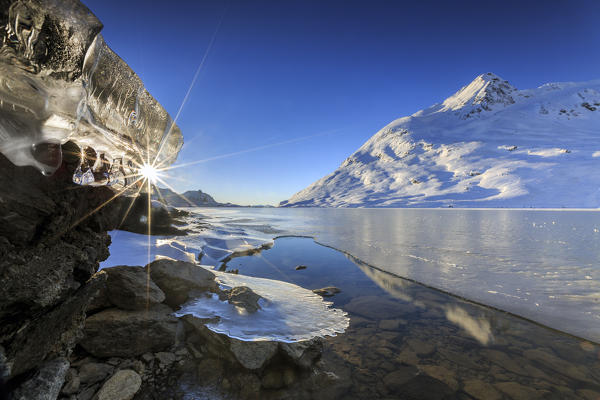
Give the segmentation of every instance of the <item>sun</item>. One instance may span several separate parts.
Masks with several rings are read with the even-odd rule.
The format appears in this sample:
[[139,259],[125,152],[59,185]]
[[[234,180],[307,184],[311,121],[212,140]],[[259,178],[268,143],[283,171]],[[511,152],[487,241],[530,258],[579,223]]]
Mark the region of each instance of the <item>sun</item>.
[[146,179],[151,183],[155,185],[158,179],[158,171],[156,168],[149,164],[144,164],[139,170],[140,175]]

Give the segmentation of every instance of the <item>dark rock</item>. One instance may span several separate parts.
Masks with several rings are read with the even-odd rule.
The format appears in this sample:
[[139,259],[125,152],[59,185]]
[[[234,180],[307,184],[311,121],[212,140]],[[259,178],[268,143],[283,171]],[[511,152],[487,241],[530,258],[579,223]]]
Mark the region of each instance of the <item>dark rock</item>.
[[323,346],[324,342],[322,338],[314,338],[310,340],[291,343],[280,343],[279,345],[281,352],[291,359],[294,364],[304,369],[309,369],[313,367],[316,361],[320,360],[323,350]]
[[324,297],[330,297],[335,295],[336,294],[341,292],[340,288],[335,287],[331,286],[330,287],[326,287],[312,290],[313,292],[314,293]]
[[282,368],[269,368],[264,374],[261,381],[262,386],[266,389],[280,389],[284,387],[289,386],[295,382],[296,378],[296,374],[293,368],[287,367]]
[[215,290],[217,285],[214,279],[215,275],[210,271],[202,267],[192,263],[167,259],[159,259],[147,265],[145,269],[150,272],[151,278],[165,294],[166,298],[165,303],[172,307],[176,307],[188,300],[188,293],[192,290]]
[[449,386],[438,380],[427,375],[420,374],[409,380],[405,383],[399,386],[397,393],[402,396],[402,398],[409,400],[444,400],[453,398],[454,391]]
[[409,381],[417,375],[419,371],[415,366],[403,365],[398,367],[395,371],[388,374],[384,377],[383,381],[386,387],[391,391],[396,393],[400,393],[400,389],[405,383]]
[[13,392],[12,399],[15,400],[55,400],[58,396],[65,380],[69,366],[69,361],[65,358],[58,358],[42,365],[33,377],[25,382]]
[[141,355],[147,352],[153,352],[165,350],[174,345],[177,326],[177,318],[171,315],[173,309],[161,304],[151,306],[148,310],[136,311],[128,311],[117,309],[108,309],[93,315],[86,320],[84,330],[85,336],[80,343],[85,350],[98,357],[131,357]]
[[27,324],[15,337],[11,344],[10,351],[7,358],[12,365],[11,374],[15,376],[35,367],[48,357],[64,355],[75,345],[82,335],[82,329],[85,319],[85,311],[92,296],[97,292],[98,288],[106,279],[106,274],[98,273],[83,287],[67,300],[50,312]]
[[65,379],[65,384],[61,390],[61,394],[68,396],[75,394],[79,391],[81,382],[77,372],[74,368],[69,369]]
[[117,266],[104,269],[108,276],[106,284],[106,294],[110,302],[119,308],[127,310],[142,310],[151,305],[161,303],[165,300],[165,295],[161,289],[150,279],[147,272],[144,268],[135,266]]
[[258,303],[258,301],[263,298],[257,294],[247,287],[244,286],[240,287],[235,287],[230,290],[223,291],[218,295],[222,300],[227,299],[229,303],[244,309],[248,312],[253,313],[257,311],[261,308]]
[[107,377],[114,371],[114,367],[107,364],[101,363],[89,363],[81,366],[79,370],[79,378],[81,383],[85,385],[90,385],[102,381]]
[[139,390],[142,384],[142,380],[138,373],[132,370],[120,370],[104,383],[96,396],[96,400],[131,400]]

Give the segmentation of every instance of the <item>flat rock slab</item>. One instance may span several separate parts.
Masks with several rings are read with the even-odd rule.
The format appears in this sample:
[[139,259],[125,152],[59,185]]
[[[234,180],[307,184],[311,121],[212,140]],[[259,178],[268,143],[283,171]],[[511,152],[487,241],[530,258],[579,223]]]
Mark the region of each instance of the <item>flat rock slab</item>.
[[107,380],[98,392],[96,396],[96,400],[131,400],[139,390],[142,384],[142,380],[139,374],[132,370],[120,370]]
[[83,348],[91,354],[99,358],[116,357],[131,357],[141,355],[148,352],[157,352],[170,348],[175,342],[178,319],[172,315],[172,309],[162,304],[157,304],[147,310],[129,311],[113,308],[102,311],[86,319],[84,330],[85,337],[79,342]]
[[69,367],[69,363],[67,359],[63,358],[58,358],[44,364],[32,378],[21,385],[13,394],[12,399],[15,400],[53,400],[57,399],[66,377]]
[[130,310],[143,310],[150,304],[155,304],[162,303],[165,299],[165,295],[161,289],[151,280],[144,268],[137,266],[117,266],[104,269],[107,274],[106,290],[106,294],[110,302],[121,309]]
[[215,275],[207,269],[193,263],[169,259],[159,259],[147,265],[145,270],[150,272],[150,277],[166,295],[165,303],[173,307],[178,306],[188,300],[188,293],[192,290],[203,290],[216,289]]

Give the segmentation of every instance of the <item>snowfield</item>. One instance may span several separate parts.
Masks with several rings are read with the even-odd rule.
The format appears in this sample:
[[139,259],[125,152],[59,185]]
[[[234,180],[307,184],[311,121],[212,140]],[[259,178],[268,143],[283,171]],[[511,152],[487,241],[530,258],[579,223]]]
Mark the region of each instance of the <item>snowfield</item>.
[[535,89],[517,90],[506,81],[491,73],[478,76],[475,80],[441,103],[392,122],[374,135],[336,170],[280,204],[280,206],[369,207],[484,207],[600,208],[600,80],[578,83],[550,83]]

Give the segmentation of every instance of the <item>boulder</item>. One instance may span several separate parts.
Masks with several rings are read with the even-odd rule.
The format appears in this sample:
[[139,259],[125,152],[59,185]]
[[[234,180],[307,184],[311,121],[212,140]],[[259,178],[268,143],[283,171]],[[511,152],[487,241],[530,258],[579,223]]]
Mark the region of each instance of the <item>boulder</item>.
[[54,309],[32,321],[16,334],[11,344],[10,350],[7,354],[7,360],[12,367],[10,372],[13,377],[42,364],[44,359],[67,355],[69,349],[73,348],[79,339],[85,319],[85,311],[89,304],[90,299],[97,293],[99,286],[105,282],[106,274],[97,272],[88,282],[67,300]]
[[42,365],[32,378],[25,382],[13,392],[12,399],[15,400],[55,400],[58,396],[63,385],[70,365],[66,358],[58,358]]
[[139,390],[142,384],[142,380],[139,374],[132,370],[120,370],[107,380],[98,392],[96,396],[96,400],[131,400]]
[[230,344],[229,349],[239,363],[245,368],[251,370],[258,369],[265,365],[268,361],[274,357],[278,349],[278,343],[270,341],[243,341],[231,338],[229,338]]
[[261,308],[258,303],[258,301],[263,298],[254,292],[250,288],[243,286],[239,287],[235,287],[230,290],[222,291],[219,296],[221,300],[227,299],[229,303],[241,308],[245,309],[248,313],[253,313],[257,311]]
[[106,294],[110,302],[119,308],[127,310],[144,310],[148,305],[162,303],[165,299],[165,295],[161,289],[151,280],[144,268],[137,266],[117,266],[104,269],[108,276],[106,284]]
[[192,290],[214,290],[218,287],[214,279],[215,275],[207,269],[193,263],[168,259],[159,259],[149,264],[144,268],[149,272],[151,278],[165,294],[166,298],[165,303],[174,308],[188,300],[188,293]]
[[86,385],[90,385],[102,381],[112,373],[115,368],[107,364],[101,363],[88,363],[81,366],[79,372],[79,377],[80,383]]
[[312,290],[313,292],[314,293],[319,295],[323,297],[331,297],[338,293],[342,292],[339,288],[331,286],[328,287],[326,287]]
[[186,315],[181,318],[186,325],[188,344],[193,343],[200,344],[210,355],[239,365],[249,370],[260,370],[275,359],[287,361],[287,365],[300,367],[302,369],[311,369],[320,358],[323,350],[323,340],[319,338],[293,343],[284,343],[272,341],[244,341],[233,338],[212,331],[204,325],[207,321],[195,317],[191,315]]
[[175,344],[177,324],[177,318],[171,315],[173,310],[162,304],[157,304],[144,311],[130,311],[113,308],[102,311],[86,319],[84,330],[85,337],[79,342],[83,348],[94,356],[103,358],[112,357],[133,357],[149,352],[156,352],[168,349]]
[[314,364],[314,363],[320,359],[323,351],[323,338],[314,338],[310,340],[291,343],[279,343],[280,351],[285,355],[296,365],[304,369],[310,369]]

